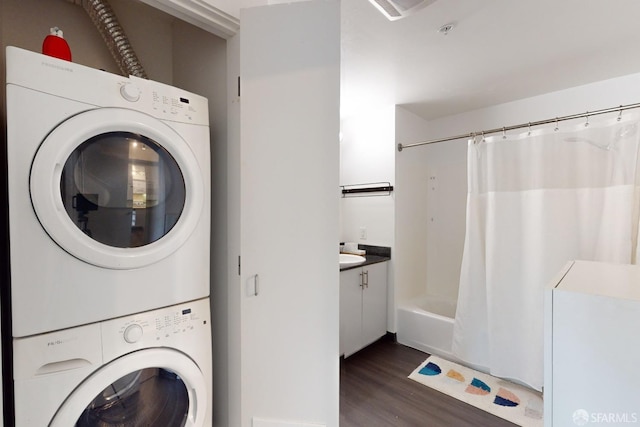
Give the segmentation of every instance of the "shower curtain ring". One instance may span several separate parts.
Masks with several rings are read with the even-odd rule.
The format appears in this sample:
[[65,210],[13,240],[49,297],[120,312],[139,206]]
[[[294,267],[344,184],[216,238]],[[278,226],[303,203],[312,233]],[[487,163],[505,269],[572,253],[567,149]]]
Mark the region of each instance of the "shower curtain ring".
[[556,116],[555,122],[555,126],[556,124],[554,131],[558,131],[559,129],[558,123],[558,119]]
[[528,125],[528,134],[526,135],[530,136],[531,134],[531,122],[529,122]]
[[485,142],[485,135],[483,130],[481,134],[482,137],[481,142]]
[[586,121],[584,127],[588,127],[589,125],[589,113],[587,110],[586,115]]
[[502,134],[503,134],[502,138],[504,139],[508,138],[506,136],[505,127],[503,127],[502,130]]
[[620,105],[619,114],[617,118],[618,123],[620,120],[621,122],[622,110],[623,112],[622,107],[624,106]]

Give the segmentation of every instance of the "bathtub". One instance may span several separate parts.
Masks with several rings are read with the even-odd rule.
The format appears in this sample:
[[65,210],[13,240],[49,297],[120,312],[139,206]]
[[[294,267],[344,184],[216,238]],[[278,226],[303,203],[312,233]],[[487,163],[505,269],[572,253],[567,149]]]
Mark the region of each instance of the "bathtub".
[[454,320],[456,308],[456,301],[440,297],[424,296],[397,307],[397,339],[399,343],[419,350],[451,360],[457,360],[452,353],[452,343]]

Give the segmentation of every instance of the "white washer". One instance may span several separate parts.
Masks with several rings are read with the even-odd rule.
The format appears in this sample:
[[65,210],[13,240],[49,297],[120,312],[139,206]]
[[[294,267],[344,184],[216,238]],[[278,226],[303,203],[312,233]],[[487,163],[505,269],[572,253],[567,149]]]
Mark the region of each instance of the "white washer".
[[96,323],[24,338],[14,338],[14,370],[15,426],[54,427],[109,425],[138,425],[162,427],[210,427],[212,423],[212,379],[209,298],[197,301]]
[[20,337],[67,328],[209,296],[210,173],[208,107],[206,98],[160,83],[133,77],[124,77],[13,47],[7,47],[7,126],[11,275],[13,337]]

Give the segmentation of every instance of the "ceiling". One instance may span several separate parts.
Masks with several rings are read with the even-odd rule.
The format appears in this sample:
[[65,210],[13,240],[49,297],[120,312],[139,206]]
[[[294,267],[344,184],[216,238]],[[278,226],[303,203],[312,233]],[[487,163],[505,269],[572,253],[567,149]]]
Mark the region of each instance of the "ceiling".
[[[414,14],[396,21],[389,21],[367,0],[342,0],[342,86],[341,115],[345,118],[371,106],[382,105],[401,105],[425,119],[432,119],[618,76],[640,72],[640,0],[439,0]],[[452,22],[455,26],[447,35],[438,32],[439,28]]]

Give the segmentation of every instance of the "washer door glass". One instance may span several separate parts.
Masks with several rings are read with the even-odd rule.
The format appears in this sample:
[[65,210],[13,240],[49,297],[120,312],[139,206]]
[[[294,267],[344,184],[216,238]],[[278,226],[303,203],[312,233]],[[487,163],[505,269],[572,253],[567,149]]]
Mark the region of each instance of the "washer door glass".
[[109,426],[128,427],[148,426],[153,427],[182,427],[186,425],[189,406],[189,397],[187,389],[181,378],[176,374],[168,370],[160,368],[146,368],[124,376],[106,387],[86,408],[74,426],[81,427],[105,427]]
[[180,351],[167,348],[148,348],[124,355],[103,366],[90,375],[73,390],[53,417],[48,427],[111,427],[210,427],[205,424],[211,416],[207,416],[209,396],[203,373],[193,360]]
[[170,231],[179,219],[185,203],[185,193],[184,178],[175,160],[162,146],[147,137],[129,132],[110,132],[93,137],[76,148],[66,161],[61,176],[60,191],[65,208],[73,223],[86,235],[99,242],[112,247],[125,248],[139,247],[157,241]]

